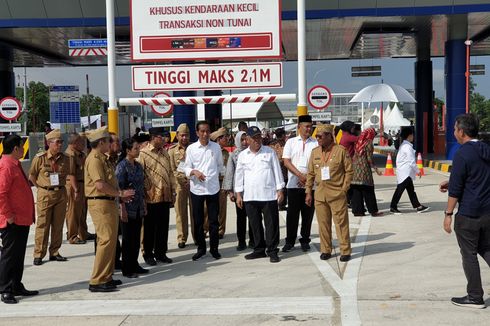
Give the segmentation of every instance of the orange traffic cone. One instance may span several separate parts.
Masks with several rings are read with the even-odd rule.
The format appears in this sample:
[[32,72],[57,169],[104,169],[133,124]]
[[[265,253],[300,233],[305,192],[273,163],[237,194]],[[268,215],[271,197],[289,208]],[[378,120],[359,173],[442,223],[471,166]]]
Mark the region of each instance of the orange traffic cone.
[[421,158],[421,153],[418,153],[417,160],[417,162],[416,163],[418,168],[420,172],[419,175],[424,176],[425,176],[423,165],[422,156]]
[[388,155],[385,169],[384,176],[395,176],[395,175],[393,167],[392,158],[390,153],[388,153]]

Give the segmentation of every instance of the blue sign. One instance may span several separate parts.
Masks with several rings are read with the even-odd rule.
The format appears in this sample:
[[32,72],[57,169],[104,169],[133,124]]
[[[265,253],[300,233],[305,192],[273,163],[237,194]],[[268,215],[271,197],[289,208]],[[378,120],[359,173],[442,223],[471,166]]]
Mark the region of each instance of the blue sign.
[[107,47],[107,39],[73,39],[68,41],[68,47],[71,48],[102,48]]
[[53,123],[80,124],[80,111],[79,86],[50,86],[50,122]]

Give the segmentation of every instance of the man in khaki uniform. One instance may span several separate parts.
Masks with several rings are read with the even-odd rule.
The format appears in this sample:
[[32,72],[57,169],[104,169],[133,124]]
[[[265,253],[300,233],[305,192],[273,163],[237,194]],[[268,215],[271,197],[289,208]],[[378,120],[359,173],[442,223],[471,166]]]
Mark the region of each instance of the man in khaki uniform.
[[314,185],[316,185],[316,189],[314,193],[314,203],[319,226],[321,249],[321,254],[320,259],[325,260],[331,258],[332,242],[331,235],[332,217],[336,227],[336,232],[339,239],[341,255],[340,261],[345,262],[351,259],[351,249],[346,195],[349,188],[353,173],[351,161],[349,154],[342,146],[335,144],[334,131],[334,126],[330,125],[318,125],[316,135],[319,146],[313,149],[308,164],[308,170],[306,186],[306,196],[305,201],[307,205],[311,206],[312,202],[312,193]]
[[111,278],[114,270],[116,242],[118,225],[118,210],[117,197],[123,200],[130,200],[134,194],[134,190],[119,190],[115,172],[109,164],[106,154],[109,150],[110,142],[110,136],[107,131],[107,127],[103,127],[88,133],[87,136],[91,146],[92,150],[86,159],[84,175],[85,185],[85,193],[88,203],[88,208],[94,224],[97,236],[97,249],[91,278],[89,284],[89,290],[92,292],[107,292],[114,291],[117,285],[123,283],[120,281],[116,281]]
[[[109,132],[110,137],[109,142],[110,142],[109,151],[105,154],[107,157],[107,161],[110,166],[115,172],[118,161],[119,156],[121,149],[120,139],[117,134],[113,133],[114,132]],[[121,257],[122,255],[121,243],[119,237],[122,233],[119,225],[118,227],[115,257],[115,269],[119,271],[122,267]]]
[[41,265],[46,254],[47,250],[49,233],[51,229],[51,240],[49,248],[49,261],[66,261],[67,259],[59,254],[59,249],[62,243],[62,234],[66,211],[67,199],[65,185],[69,175],[71,184],[75,191],[78,191],[77,185],[73,176],[75,172],[73,160],[71,159],[61,151],[63,142],[61,138],[61,133],[59,129],[55,129],[46,135],[46,140],[48,144],[48,150],[37,154],[33,159],[29,173],[29,179],[37,188],[37,221],[35,233],[34,265]]
[[151,138],[149,145],[142,149],[137,160],[142,165],[145,175],[145,197],[147,204],[147,214],[144,218],[144,235],[143,240],[144,252],[143,256],[147,264],[152,266],[156,265],[157,260],[164,263],[172,263],[171,259],[167,257],[170,205],[175,199],[175,189],[176,191],[175,179],[171,167],[169,154],[164,148],[164,127],[150,128],[149,131]]
[[[227,203],[227,191],[222,189],[223,180],[225,175],[225,168],[220,172],[219,179],[220,184],[219,203],[219,238],[223,239],[225,233],[226,227]],[[230,154],[225,148],[228,144],[228,137],[227,128],[221,127],[216,131],[210,134],[210,139],[220,145],[223,158],[223,166],[226,167]],[[207,214],[206,215],[205,226],[206,232],[208,229]]]
[[[188,237],[188,223],[189,219],[188,208],[189,207],[192,216],[192,210],[190,198],[190,185],[189,180],[185,175],[183,168],[183,165],[185,161],[185,153],[186,149],[189,144],[189,135],[190,131],[187,124],[183,123],[178,126],[176,135],[178,142],[177,144],[170,148],[169,152],[171,168],[173,172],[176,182],[176,200],[175,204],[177,239],[179,249],[180,248],[185,248]],[[195,243],[194,232],[194,225],[192,217],[191,219],[191,233]]]
[[66,184],[66,187],[68,202],[66,214],[67,230],[67,239],[70,244],[84,244],[88,238],[88,233],[86,219],[86,201],[84,193],[84,165],[86,157],[85,153],[83,152],[85,145],[85,139],[76,133],[71,133],[68,138],[68,146],[64,153],[73,160],[75,168],[74,177],[77,186],[76,189],[72,187],[70,182]]

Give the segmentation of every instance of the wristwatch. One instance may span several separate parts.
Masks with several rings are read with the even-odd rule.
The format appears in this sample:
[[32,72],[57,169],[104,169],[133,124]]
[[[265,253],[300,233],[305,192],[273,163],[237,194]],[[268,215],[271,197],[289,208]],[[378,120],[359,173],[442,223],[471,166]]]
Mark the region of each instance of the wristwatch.
[[449,212],[445,211],[444,210],[445,216],[449,216],[452,217],[453,216],[453,212]]

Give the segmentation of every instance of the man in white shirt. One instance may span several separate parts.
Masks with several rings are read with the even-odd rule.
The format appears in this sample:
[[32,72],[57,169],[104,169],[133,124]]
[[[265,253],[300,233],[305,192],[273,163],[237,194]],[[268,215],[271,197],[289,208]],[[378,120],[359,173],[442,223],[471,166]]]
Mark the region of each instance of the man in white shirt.
[[[279,161],[275,152],[270,147],[262,146],[262,138],[260,129],[256,127],[249,127],[247,132],[249,147],[241,152],[238,157],[235,175],[235,192],[237,195],[236,202],[237,206],[241,208],[245,207],[247,214],[249,218],[255,244],[253,252],[245,256],[245,259],[252,259],[263,258],[269,255],[271,263],[279,262],[278,251],[279,237],[280,239],[278,204],[284,199],[282,190],[284,183]],[[264,215],[265,233],[265,240],[262,227],[262,214]]]
[[312,150],[318,146],[318,142],[311,137],[312,125],[312,117],[309,115],[303,115],[298,117],[298,126],[299,136],[289,139],[286,143],[283,152],[283,159],[285,167],[288,169],[288,181],[287,185],[288,199],[288,204],[286,222],[287,233],[286,242],[282,250],[284,252],[289,252],[294,246],[297,236],[300,212],[302,220],[300,245],[303,251],[310,251],[310,240],[311,228],[314,212],[314,205],[309,206],[305,204],[305,189],[306,177],[308,170],[308,162]]
[[219,208],[219,189],[220,191],[219,177],[220,171],[223,170],[223,160],[220,145],[209,141],[210,135],[210,127],[208,121],[199,121],[196,126],[198,141],[188,146],[186,150],[186,157],[184,167],[185,174],[190,180],[190,186],[192,210],[192,215],[194,222],[195,238],[198,246],[197,253],[191,258],[195,261],[205,255],[206,251],[206,246],[204,230],[204,203],[206,202],[208,213],[210,241],[210,253],[216,259],[220,259],[222,255],[218,252],[219,238],[219,224],[218,220]]
[[402,140],[396,159],[397,187],[391,201],[390,207],[390,211],[396,215],[402,214],[402,212],[398,210],[397,206],[404,191],[407,190],[412,206],[416,209],[417,213],[423,213],[431,208],[420,204],[414,189],[413,181],[418,173],[419,177],[422,177],[416,164],[415,151],[412,144],[414,138],[412,126],[402,128],[400,136]]

